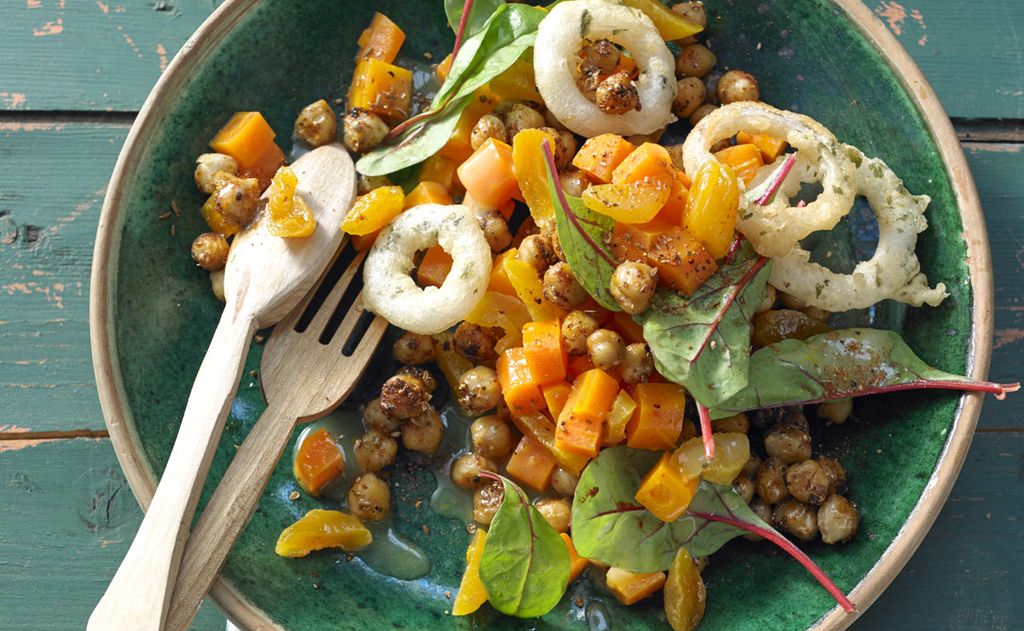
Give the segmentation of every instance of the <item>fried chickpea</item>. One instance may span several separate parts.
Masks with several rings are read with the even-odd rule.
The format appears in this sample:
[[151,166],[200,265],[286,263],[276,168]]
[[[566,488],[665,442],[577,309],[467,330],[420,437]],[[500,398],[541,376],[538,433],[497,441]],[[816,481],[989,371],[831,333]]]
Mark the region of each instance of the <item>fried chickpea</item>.
[[705,96],[705,87],[703,81],[697,77],[687,77],[677,82],[677,94],[673,102],[673,113],[680,118],[688,118],[703,103]]
[[587,338],[587,350],[595,367],[605,370],[609,370],[620,364],[626,356],[625,344],[621,336],[617,333],[608,329],[598,329]]
[[544,116],[539,112],[528,105],[520,104],[515,104],[505,116],[504,123],[510,140],[514,139],[515,135],[525,129],[541,128],[545,126]]
[[460,378],[457,393],[459,405],[469,414],[481,414],[496,407],[501,397],[501,389],[494,370],[485,366],[478,366],[462,374]]
[[525,237],[518,248],[517,258],[531,265],[538,273],[542,273],[551,265],[558,261],[548,239],[539,234],[532,234]]
[[431,361],[435,358],[432,336],[406,332],[393,344],[393,354],[396,360],[406,365],[420,365]]
[[598,85],[595,94],[595,103],[602,112],[614,115],[624,114],[633,110],[640,111],[642,107],[637,88],[628,73],[624,71],[619,71],[608,76]]
[[733,483],[733,487],[743,498],[745,502],[749,504],[753,498],[756,490],[756,485],[752,479],[745,475],[741,474]]
[[393,185],[387,176],[367,176],[362,174],[358,174],[357,181],[357,193],[360,195],[364,195],[378,188]]
[[695,126],[705,117],[717,109],[717,106],[706,103],[697,108],[691,115],[689,119],[690,126]]
[[596,91],[601,82],[601,73],[597,68],[591,67],[580,68],[580,73],[576,80],[577,87],[583,96],[592,102],[596,100]]
[[484,114],[477,122],[474,126],[470,135],[470,143],[473,150],[477,149],[491,138],[507,143],[509,141],[508,132],[504,123],[499,117],[493,114]]
[[860,521],[860,514],[855,505],[843,496],[834,494],[828,497],[818,510],[817,517],[817,526],[820,532],[822,541],[827,544],[833,544],[848,541],[856,534]]
[[554,470],[551,479],[551,486],[555,493],[567,497],[572,497],[578,485],[579,478],[560,467]]
[[723,74],[717,85],[717,96],[721,104],[745,101],[759,101],[760,95],[757,81],[752,74],[741,70],[731,70]]
[[817,515],[817,508],[791,499],[776,506],[773,512],[772,520],[777,527],[802,541],[812,541],[818,536]]
[[621,55],[620,51],[614,43],[606,39],[599,39],[583,46],[580,49],[581,66],[595,68],[602,73],[609,74],[618,66]]
[[211,289],[216,299],[222,302],[226,302],[224,290],[224,271],[222,270],[210,272]]
[[684,2],[676,4],[671,7],[673,11],[681,15],[689,21],[703,28],[707,27],[707,16],[705,7],[703,2],[697,1],[693,2]]
[[708,48],[701,44],[691,44],[683,48],[676,60],[676,74],[685,77],[691,77],[702,78],[710,72],[717,62],[715,54]]
[[387,414],[383,409],[379,398],[375,398],[367,403],[362,413],[362,418],[363,424],[367,431],[377,430],[385,433],[389,435],[399,430],[401,424],[401,420]]
[[798,310],[802,310],[808,306],[804,301],[793,295],[778,290],[778,297],[781,302],[783,307],[787,309]]
[[827,324],[832,315],[830,311],[813,306],[808,306],[800,310],[806,315],[819,321]]
[[237,162],[233,157],[219,153],[206,153],[198,156],[194,177],[198,188],[204,193],[211,194],[215,192],[222,179],[221,172],[232,176],[236,176],[239,168]]
[[461,456],[454,460],[451,466],[450,475],[454,484],[462,489],[472,490],[480,487],[487,479],[480,475],[481,471],[496,472],[496,465],[490,460],[476,453],[469,453]]
[[401,430],[402,443],[406,449],[430,455],[437,451],[442,439],[443,425],[439,414],[434,408],[428,406],[422,413],[410,419],[402,425]]
[[654,370],[654,362],[653,357],[646,343],[639,342],[626,345],[623,359],[619,366],[619,371],[622,381],[628,384],[637,384],[646,381]]
[[361,472],[376,472],[391,464],[397,453],[397,441],[388,434],[376,429],[369,431],[355,442],[354,447],[356,461]]
[[577,150],[577,142],[575,136],[569,131],[561,131],[550,127],[546,127],[542,129],[555,137],[555,141],[553,151],[556,167],[560,170],[567,169],[571,164]]
[[571,514],[571,505],[565,498],[543,498],[536,502],[535,507],[545,519],[557,532],[561,533],[568,532],[570,524]]
[[847,421],[852,414],[853,406],[852,398],[847,398],[838,400],[822,402],[818,404],[815,411],[817,415],[825,420],[828,425],[841,424]]
[[638,314],[645,311],[654,295],[657,284],[657,269],[642,263],[628,260],[619,264],[616,268],[611,279],[609,289],[612,296],[620,307],[628,314]]
[[382,409],[387,415],[401,419],[409,419],[421,413],[428,405],[431,395],[422,381],[415,377],[408,375],[396,375],[386,380],[381,389],[380,404]]
[[499,211],[492,209],[483,209],[479,208],[474,210],[476,218],[483,232],[492,253],[497,253],[502,251],[508,247],[513,238],[508,226],[507,222]]
[[505,457],[513,450],[513,435],[508,423],[496,413],[476,418],[470,426],[470,433],[473,450],[486,458],[501,459]]
[[543,112],[544,117],[546,126],[556,129],[560,131],[566,131],[567,129],[557,118],[550,110],[545,109]]
[[545,235],[551,245],[552,251],[556,259],[556,262],[561,261],[566,261],[565,254],[560,241],[556,230],[552,230],[547,234]]
[[748,459],[744,464],[741,472],[754,480],[756,477],[758,468],[759,468],[762,461],[760,457],[755,453],[751,453]]
[[802,406],[792,406],[783,409],[782,415],[775,425],[782,426],[795,427],[804,432],[809,434],[809,423],[805,414]]
[[[758,497],[755,496],[749,504],[752,511],[761,519],[766,523],[771,524],[773,511],[771,507]],[[759,536],[751,533],[748,533],[742,536],[747,539],[753,541],[759,541],[763,538]]]
[[543,274],[543,294],[546,299],[553,304],[566,309],[573,309],[588,301],[589,295],[576,279],[567,263],[559,261],[551,265]]
[[499,482],[492,480],[488,480],[485,484],[478,488],[473,493],[473,520],[482,525],[489,526],[503,499],[503,487]]
[[769,310],[773,308],[776,302],[777,294],[775,287],[769,284],[766,287],[764,296],[755,313],[761,313]]
[[830,478],[818,462],[811,460],[806,460],[789,466],[786,470],[784,476],[787,489],[793,498],[804,503],[816,506],[822,504],[828,496],[830,485]]
[[371,150],[383,142],[390,130],[385,122],[377,115],[367,110],[359,108],[354,108],[343,117],[343,127],[344,145],[351,151],[355,153],[361,153]]
[[749,417],[745,413],[741,412],[733,416],[712,420],[713,432],[727,432],[748,434],[750,427]]
[[599,325],[595,318],[586,312],[576,310],[567,314],[562,323],[561,330],[563,341],[570,355],[583,355],[588,353],[587,341],[590,335],[598,330]]
[[809,435],[798,427],[787,425],[777,425],[767,432],[764,439],[765,450],[768,455],[777,459],[784,464],[788,464],[805,461],[811,457],[811,440]]
[[390,490],[386,482],[381,479],[374,473],[368,471],[355,480],[347,495],[349,511],[360,520],[379,522],[388,516],[390,501]]
[[437,379],[428,369],[421,366],[411,366],[407,365],[400,368],[396,374],[400,376],[407,376],[417,378],[428,394],[433,394],[438,384]]
[[586,189],[590,186],[590,181],[581,171],[575,170],[561,172],[559,175],[563,191],[568,195],[574,197],[581,197]]
[[213,232],[207,232],[199,235],[193,242],[191,246],[191,255],[194,261],[202,268],[211,272],[223,270],[227,262],[229,251],[229,244],[223,235]]
[[255,218],[259,197],[259,180],[255,178],[239,178],[231,176],[227,176],[222,179],[218,188],[213,194],[214,198],[215,208],[227,225],[238,228],[244,227]]
[[304,107],[295,121],[294,130],[296,136],[303,141],[313,147],[319,147],[335,141],[337,133],[337,116],[326,100],[322,99]]
[[494,359],[498,356],[494,349],[497,340],[492,330],[470,322],[461,322],[453,334],[452,342],[456,352],[474,362],[479,363]]
[[757,493],[761,500],[768,504],[775,504],[788,498],[789,493],[784,480],[785,465],[778,458],[770,457],[761,462],[758,468],[755,481]]
[[847,477],[844,467],[836,460],[832,458],[824,456],[819,456],[816,460],[829,479],[829,484],[828,495],[837,494],[841,495],[846,493],[847,489]]

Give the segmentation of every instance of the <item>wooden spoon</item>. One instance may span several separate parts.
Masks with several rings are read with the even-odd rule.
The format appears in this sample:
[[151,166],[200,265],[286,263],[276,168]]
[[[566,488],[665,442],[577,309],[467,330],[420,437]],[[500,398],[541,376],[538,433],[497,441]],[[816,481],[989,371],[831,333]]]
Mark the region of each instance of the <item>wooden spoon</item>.
[[131,547],[88,622],[88,631],[159,631],[163,626],[191,521],[238,384],[252,336],[257,329],[273,325],[285,316],[307,293],[335,255],[342,240],[340,226],[354,198],[356,182],[355,168],[344,147],[335,144],[314,149],[292,164],[298,178],[298,190],[319,222],[313,236],[291,239],[271,236],[263,219],[234,238],[225,273],[225,308],[198,372],[184,412],[178,435],[157,489]]

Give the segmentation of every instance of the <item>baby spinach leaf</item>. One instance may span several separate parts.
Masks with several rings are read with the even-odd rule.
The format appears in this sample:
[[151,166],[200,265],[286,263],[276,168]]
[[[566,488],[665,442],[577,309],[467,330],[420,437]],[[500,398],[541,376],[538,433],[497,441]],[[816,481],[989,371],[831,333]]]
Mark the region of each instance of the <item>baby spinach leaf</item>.
[[504,498],[491,524],[479,569],[480,577],[487,591],[489,601],[499,612],[524,618],[542,616],[557,605],[566,589],[570,571],[570,560],[567,546],[558,533],[528,501],[522,490],[504,477],[499,476],[504,486]]
[[788,339],[758,350],[751,356],[748,383],[743,389],[712,407],[711,418],[722,418],[746,410],[805,404],[863,395],[918,389],[945,389],[993,393],[999,398],[1018,389],[1020,384],[998,384],[976,381],[932,368],[917,356],[896,332],[864,328],[852,328],[823,333],[804,340]]
[[[501,6],[506,4],[505,0],[474,0],[469,12],[464,31],[464,37],[470,37],[479,32],[490,16]],[[459,26],[466,0],[444,0],[444,7],[448,22],[453,31],[457,31]]]
[[368,176],[387,175],[420,163],[430,157],[444,146],[452,135],[462,112],[471,101],[468,97],[449,104],[447,110],[441,115],[424,119],[409,128],[392,144],[381,146],[363,155],[356,163],[357,171]]
[[606,242],[616,223],[611,217],[592,212],[584,205],[581,199],[567,195],[561,187],[550,146],[544,143],[545,156],[547,167],[547,185],[554,209],[558,239],[568,263],[580,285],[602,306],[612,311],[622,311],[608,290],[617,262]]
[[690,298],[669,290],[660,290],[644,313],[635,316],[635,320],[643,326],[645,339],[650,347],[659,372],[670,380],[684,386],[699,403],[711,408],[737,393],[746,386],[750,347],[751,318],[763,297],[770,267],[767,259],[758,255],[747,242],[743,241],[730,262],[724,264]]

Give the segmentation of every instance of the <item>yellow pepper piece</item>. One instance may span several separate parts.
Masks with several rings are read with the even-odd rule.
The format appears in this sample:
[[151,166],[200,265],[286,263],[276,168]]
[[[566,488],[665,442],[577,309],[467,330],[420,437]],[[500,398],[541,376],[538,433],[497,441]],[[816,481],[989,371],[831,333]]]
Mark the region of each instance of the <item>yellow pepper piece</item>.
[[268,230],[271,235],[282,237],[305,237],[311,235],[315,230],[317,224],[315,218],[303,199],[296,193],[296,189],[298,181],[294,171],[288,167],[282,167],[277,171],[270,185],[267,208]]
[[508,349],[522,345],[522,327],[531,320],[531,315],[521,300],[498,292],[488,291],[472,310],[464,318],[466,322],[486,327],[499,327],[506,333],[498,342],[495,347],[496,352],[501,353]]
[[306,556],[312,551],[328,548],[339,548],[348,552],[357,551],[372,543],[372,535],[355,516],[338,511],[315,509],[309,512],[283,531],[276,542],[275,551],[279,556],[294,558]]
[[239,228],[224,221],[216,206],[216,193],[213,193],[207,200],[201,208],[201,213],[211,230],[227,237],[238,232]]
[[448,330],[433,336],[433,342],[435,362],[440,369],[453,392],[457,392],[462,374],[475,367],[471,361],[456,351],[453,341],[453,333]]
[[644,477],[635,495],[635,500],[662,521],[671,522],[681,516],[693,499],[700,481],[700,476],[686,477],[676,464],[672,454],[665,452],[657,464]]
[[685,441],[673,454],[673,461],[685,476],[701,476],[709,482],[725,485],[731,485],[741,471],[750,456],[750,444],[747,435],[739,432],[719,432],[713,434],[716,450],[714,458],[707,463],[703,440],[699,437]]
[[490,81],[489,87],[492,92],[503,99],[509,99],[531,101],[542,104],[542,98],[536,86],[532,56],[532,48],[511,66],[502,73]]
[[635,400],[624,390],[620,390],[613,402],[606,421],[606,431],[603,444],[607,446],[616,445],[626,440],[626,428],[638,406]]
[[487,601],[488,596],[479,574],[479,568],[486,541],[486,531],[478,527],[466,551],[466,568],[461,581],[460,586],[453,605],[452,616],[463,616],[474,612]]
[[364,235],[369,234],[384,227],[404,210],[405,194],[400,186],[384,186],[373,190],[366,194],[358,197],[347,214],[341,226],[342,231],[352,235]]
[[513,171],[525,201],[536,224],[540,227],[547,225],[553,226],[555,214],[554,206],[549,193],[548,184],[548,173],[545,155],[541,144],[548,139],[553,152],[556,140],[553,134],[539,129],[527,129],[520,132],[514,137],[512,145]]
[[549,302],[543,295],[543,286],[535,268],[523,261],[516,258],[509,258],[504,261],[505,270],[509,280],[521,301],[529,312],[533,321],[560,320],[565,317],[565,310]]
[[701,32],[704,28],[688,20],[680,14],[673,11],[657,0],[623,0],[622,4],[641,10],[651,19],[663,39],[667,41],[672,41],[686,38]]
[[688,194],[687,211],[683,219],[683,229],[702,242],[707,250],[714,258],[719,259],[726,254],[734,236],[739,204],[739,188],[736,176],[730,168],[714,160],[709,160],[702,165],[696,174]]
[[661,183],[651,184],[638,183],[622,184],[612,184],[592,185],[584,191],[582,198],[584,205],[590,210],[610,217],[621,223],[633,224],[646,223],[652,220],[668,200],[671,191],[670,187]]
[[654,594],[664,585],[666,578],[665,572],[643,573],[638,573],[614,567],[608,570],[606,577],[606,584],[614,596],[624,605],[631,605]]

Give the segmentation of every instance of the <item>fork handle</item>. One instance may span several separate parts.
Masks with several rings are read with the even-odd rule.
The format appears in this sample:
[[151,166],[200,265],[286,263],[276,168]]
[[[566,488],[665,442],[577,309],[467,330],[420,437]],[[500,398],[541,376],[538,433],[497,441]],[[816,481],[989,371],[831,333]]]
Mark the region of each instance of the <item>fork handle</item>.
[[296,417],[271,402],[249,433],[237,452],[202,513],[187,542],[164,631],[187,631],[199,605],[216,579],[235,542],[250,519],[275,468],[289,442],[296,421]]
[[241,375],[245,359],[255,328],[254,318],[238,312],[229,304],[222,315],[194,382],[174,445],[159,484],[133,542],[106,591],[89,618],[87,631],[160,631],[165,618],[190,524]]

